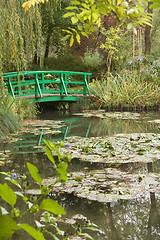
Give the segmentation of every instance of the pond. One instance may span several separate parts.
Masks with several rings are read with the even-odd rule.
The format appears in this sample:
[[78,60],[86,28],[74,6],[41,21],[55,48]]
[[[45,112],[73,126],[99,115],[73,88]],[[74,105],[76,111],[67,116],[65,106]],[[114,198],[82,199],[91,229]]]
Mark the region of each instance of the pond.
[[[73,155],[73,159],[69,165],[68,171],[69,175],[69,182],[73,186],[67,185],[61,189],[57,186],[49,197],[58,199],[59,202],[67,212],[66,218],[71,218],[75,215],[80,214],[86,217],[99,226],[100,232],[91,232],[92,237],[96,240],[102,240],[107,239],[112,240],[141,239],[156,240],[160,239],[160,151],[160,112],[138,113],[133,113],[125,112],[121,113],[115,112],[110,113],[102,112],[90,112],[77,114],[61,111],[57,112],[49,109],[43,111],[39,115],[39,119],[32,122],[25,123],[23,130],[16,135],[12,135],[10,142],[1,142],[1,149],[5,150],[9,157],[7,161],[0,167],[5,171],[10,171],[21,174],[26,173],[26,162],[29,161],[38,167],[41,176],[45,179],[44,183],[51,180],[55,174],[53,166],[44,153],[44,147],[43,138],[54,142],[63,141],[69,144],[69,149],[64,149]],[[92,188],[87,188],[92,185]]]

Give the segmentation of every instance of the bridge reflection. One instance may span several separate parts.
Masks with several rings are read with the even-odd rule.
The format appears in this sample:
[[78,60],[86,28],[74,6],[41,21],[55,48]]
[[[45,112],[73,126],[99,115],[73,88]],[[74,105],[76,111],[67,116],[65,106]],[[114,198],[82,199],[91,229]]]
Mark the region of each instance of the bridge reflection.
[[43,139],[56,142],[59,141],[64,141],[67,137],[76,136],[74,135],[86,137],[87,138],[90,131],[91,125],[91,121],[81,121],[79,117],[75,117],[73,118],[66,119],[63,121],[65,125],[58,128],[54,129],[54,133],[48,132],[46,132],[45,128],[41,127],[37,132],[33,133],[29,133],[23,134],[18,136],[17,141],[11,144],[11,150],[10,148],[11,153],[15,153],[19,154],[26,153],[36,153],[45,152],[44,146],[45,144],[43,140]]

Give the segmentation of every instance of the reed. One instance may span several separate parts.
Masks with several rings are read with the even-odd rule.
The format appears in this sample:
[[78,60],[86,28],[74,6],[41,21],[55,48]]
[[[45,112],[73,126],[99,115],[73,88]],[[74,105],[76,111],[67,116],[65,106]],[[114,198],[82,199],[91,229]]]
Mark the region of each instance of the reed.
[[142,80],[138,75],[128,74],[126,73],[121,76],[119,75],[115,75],[117,76],[110,75],[110,77],[102,77],[102,81],[93,81],[90,85],[90,90],[93,95],[97,97],[103,102],[103,106],[104,106],[110,109],[131,109],[135,110],[140,109],[148,109],[158,107],[158,106],[160,102],[160,97],[159,93],[160,87],[159,85],[152,82],[152,83],[147,82]]
[[5,136],[9,134],[14,132],[14,131],[18,130],[19,126],[20,126],[19,123],[18,119],[15,117],[14,117],[12,113],[10,113],[7,111],[1,108],[0,109],[0,138]]

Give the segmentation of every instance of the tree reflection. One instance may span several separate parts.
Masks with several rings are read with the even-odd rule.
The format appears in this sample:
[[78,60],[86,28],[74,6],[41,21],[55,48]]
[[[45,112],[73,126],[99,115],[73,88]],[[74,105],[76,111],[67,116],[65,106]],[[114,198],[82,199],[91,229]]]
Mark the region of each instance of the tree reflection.
[[114,219],[112,213],[111,204],[109,201],[107,204],[108,209],[109,221],[109,222],[112,235],[112,239],[115,240],[121,240],[122,239],[118,231],[115,226]]
[[[155,192],[150,192],[150,198],[151,206],[149,214],[148,227],[148,233],[147,240],[157,239],[155,235],[155,234],[160,233],[160,219],[159,208],[158,210],[155,194]],[[151,163],[147,163],[148,172],[153,172],[153,170],[152,161]]]

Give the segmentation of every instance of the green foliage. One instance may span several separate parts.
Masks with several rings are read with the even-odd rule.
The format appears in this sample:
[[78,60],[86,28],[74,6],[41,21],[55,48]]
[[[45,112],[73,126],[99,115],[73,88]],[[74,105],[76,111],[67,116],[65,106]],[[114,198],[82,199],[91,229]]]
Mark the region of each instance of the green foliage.
[[38,169],[32,164],[28,162],[27,163],[27,167],[30,173],[33,178],[38,184],[40,187],[41,188],[42,179],[38,172]]
[[105,41],[104,45],[103,42],[100,47],[101,48],[108,52],[110,55],[111,57],[115,52],[119,51],[117,49],[117,45],[120,39],[120,33],[121,31],[119,27],[110,27],[110,29],[108,30],[104,29],[106,28],[101,28],[101,34],[105,37]]
[[139,71],[139,73],[143,80],[145,80],[149,82],[154,82],[155,84],[159,84],[160,82],[160,58],[158,57],[159,58],[155,58],[152,56],[146,56],[148,57],[144,57],[142,62],[141,63]]
[[[28,162],[27,161],[27,166],[30,173],[32,177],[36,182],[39,186],[41,190],[41,196],[34,201],[32,201],[24,196],[23,194],[18,192],[14,192],[5,182],[2,186],[2,184],[0,184],[0,195],[2,199],[10,205],[11,205],[12,209],[12,216],[9,217],[8,213],[5,210],[4,216],[2,217],[4,221],[0,223],[0,229],[3,227],[6,231],[8,222],[13,225],[10,230],[11,231],[5,232],[1,231],[0,234],[0,239],[6,239],[9,237],[11,237],[15,230],[19,229],[23,229],[27,232],[35,239],[45,239],[43,233],[29,225],[25,223],[18,225],[12,218],[17,220],[18,219],[24,215],[30,212],[35,213],[39,212],[40,209],[47,211],[45,212],[50,212],[56,215],[61,215],[66,213],[62,207],[55,201],[51,199],[44,199],[42,200],[51,190],[54,185],[54,183],[52,186],[48,187],[43,187],[41,186],[42,182],[42,179],[38,172],[38,169],[32,164]],[[58,147],[54,145],[55,144],[49,142],[49,143],[45,141],[47,145],[47,147],[50,151],[55,150],[58,154],[60,162],[56,167],[57,173],[61,176],[67,175],[66,171],[66,167],[63,173],[63,169],[60,165],[58,165],[63,163],[61,158],[61,154],[59,152]],[[22,197],[23,201],[27,204],[28,208],[25,212],[21,213],[19,209],[14,207],[18,201],[18,197]],[[12,183],[19,187],[19,185],[18,181],[14,179],[10,173],[1,173],[8,176],[5,179],[10,181]],[[23,187],[20,186],[21,190],[26,184],[22,184]],[[61,178],[58,178],[56,182],[61,180]],[[68,177],[65,177],[65,179],[63,177],[63,182]],[[51,158],[50,154],[48,158]],[[66,161],[65,164],[67,164]],[[58,170],[61,169],[61,171]]]
[[4,185],[0,184],[0,195],[2,199],[12,206],[12,208],[13,208],[16,202],[17,198],[17,196],[9,186],[5,183],[3,184]]
[[103,55],[102,57],[98,51],[98,49],[93,50],[92,48],[92,50],[86,49],[88,50],[84,53],[84,57],[82,58],[81,56],[81,58],[83,65],[87,67],[88,69],[88,70],[92,71],[92,70],[97,68],[104,64],[104,60]]
[[[67,179],[67,171],[68,164],[71,160],[70,154],[66,154],[62,155],[59,150],[59,147],[64,147],[64,144],[60,143],[56,145],[52,142],[43,141],[46,143],[46,153],[49,159],[53,164],[56,170],[58,175],[54,183],[48,186],[42,186],[42,179],[39,173],[37,167],[27,161],[27,167],[31,176],[36,182],[39,186],[42,194],[38,197],[26,197],[23,193],[18,191],[14,191],[5,181],[4,185],[0,184],[0,196],[2,200],[0,210],[1,210],[0,221],[0,239],[6,240],[11,237],[16,230],[23,229],[35,239],[40,240],[45,240],[45,234],[49,234],[54,239],[58,240],[57,233],[65,239],[65,232],[60,229],[55,221],[57,219],[54,217],[66,214],[65,210],[59,205],[57,201],[48,198],[46,199],[44,198],[48,195],[55,184],[55,183],[63,181],[63,184]],[[19,176],[15,174],[0,172],[5,176],[4,180],[8,181],[16,186],[20,189],[27,189],[32,184],[26,184],[24,176]],[[19,224],[18,220],[28,213],[38,213],[42,210],[46,211],[40,219],[44,224],[42,224],[36,220],[37,229],[27,223],[23,223]],[[16,207],[17,203],[19,202],[19,198],[22,198],[27,208],[24,212],[20,212],[20,209]],[[75,235],[80,236],[85,236],[86,238],[93,239],[89,234],[82,232],[82,228],[78,227],[78,231],[76,231]],[[94,231],[98,231],[98,227],[92,224],[88,224],[84,229],[88,229]],[[11,206],[12,210],[6,209],[2,207],[3,203],[7,203]],[[53,152],[57,154],[58,158],[58,164],[54,159],[52,155]],[[52,231],[51,227],[52,227],[56,230]],[[48,232],[48,226],[50,230]]]
[[33,118],[36,116],[37,112],[37,108],[36,104],[29,101],[25,99],[13,99],[13,97],[8,93],[7,89],[2,86],[4,85],[0,86],[0,123],[1,121],[0,128],[0,137],[12,133],[17,130],[20,126],[19,121],[21,121],[25,119]]
[[68,51],[67,52],[65,51],[64,53],[60,54],[56,57],[52,57],[45,59],[45,68],[47,68],[47,70],[58,70],[65,71],[67,69],[69,71],[82,71],[82,67],[80,66],[78,58],[73,54]]
[[12,237],[13,233],[17,230],[19,229],[19,228],[16,222],[11,218],[7,215],[0,215],[0,240],[5,240],[11,237]]
[[34,58],[35,54],[39,57],[41,56],[41,45],[42,41],[41,36],[41,18],[39,14],[38,8],[33,9],[27,14],[25,13],[23,7],[22,9],[23,0],[13,0],[11,1],[3,1],[0,7],[1,14],[0,15],[0,33],[1,31],[0,39],[0,43],[1,47],[0,51],[1,57],[0,65],[0,69],[4,72],[12,71],[17,70],[17,71],[26,69],[27,66],[27,62]]
[[22,121],[26,119],[32,119],[36,118],[38,111],[38,109],[36,103],[34,103],[26,99],[22,99],[24,98],[20,99],[16,99],[15,102],[15,109],[14,113],[18,118],[21,122]]
[[137,26],[143,26],[146,24],[151,25],[151,16],[145,12],[144,3],[147,4],[147,1],[139,2],[135,2],[133,5],[133,2],[119,1],[114,1],[110,0],[106,2],[92,0],[92,1],[85,0],[83,1],[71,1],[71,6],[66,8],[69,12],[62,17],[71,19],[72,24],[78,25],[78,30],[74,29],[70,29],[66,30],[67,35],[66,38],[70,38],[70,46],[72,46],[75,38],[79,33],[85,36],[87,36],[97,30],[101,25],[101,19],[103,19],[103,16],[108,16],[112,12],[115,16],[121,25],[129,30],[133,30],[136,33]]
[[19,126],[20,126],[18,121],[16,117],[11,113],[10,112],[5,110],[1,108],[1,105],[0,108],[0,137],[3,137],[7,135],[8,134],[12,133],[17,130],[18,130]]
[[149,83],[147,81],[143,81],[140,77],[131,73],[126,73],[121,76],[120,75],[112,76],[112,74],[109,78],[103,77],[101,81],[93,81],[90,85],[90,90],[94,96],[100,99],[104,106],[110,109],[135,109],[133,110],[140,109],[151,108],[158,107],[160,99],[159,96],[159,84]]
[[42,209],[46,211],[48,211],[57,215],[62,215],[66,214],[65,210],[54,200],[50,199],[44,199],[41,204],[40,207],[40,209]]

